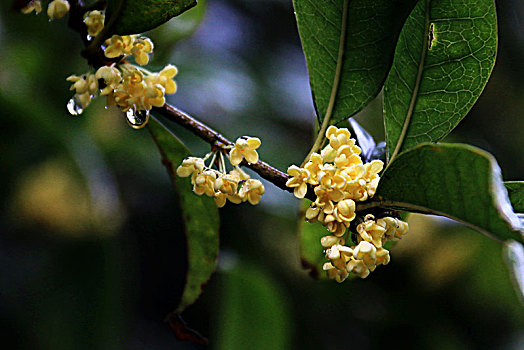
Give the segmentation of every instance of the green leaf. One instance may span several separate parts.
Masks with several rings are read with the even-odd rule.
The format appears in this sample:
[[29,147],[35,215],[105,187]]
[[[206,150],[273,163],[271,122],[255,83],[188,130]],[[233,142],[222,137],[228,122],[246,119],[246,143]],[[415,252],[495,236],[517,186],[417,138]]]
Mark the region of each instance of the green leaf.
[[497,47],[497,27],[494,0],[420,0],[408,18],[399,38],[392,67],[384,87],[384,103],[386,138],[392,160],[399,153],[421,143],[439,141],[453,129],[468,112],[480,95],[490,75],[495,62]]
[[190,155],[189,150],[163,125],[151,118],[148,124],[149,130],[162,155],[162,162],[166,167],[174,185],[180,204],[186,232],[189,264],[186,283],[180,303],[174,312],[180,313],[188,306],[195,302],[202,292],[202,288],[209,279],[215,268],[219,249],[218,236],[219,221],[218,210],[214,202],[211,198],[197,196],[193,193],[188,180],[178,178],[175,172],[177,167],[181,164],[183,159]]
[[[397,1],[385,0],[293,0],[298,27],[308,67],[311,88],[318,117],[322,120],[327,116],[332,122],[341,120],[356,113],[375,97],[381,89],[392,61],[395,44],[403,23],[417,0],[401,0]],[[327,110],[331,100],[332,112]]]
[[220,272],[218,281],[221,290],[214,341],[216,349],[248,349],[252,350],[275,349],[291,349],[291,338],[293,330],[293,321],[290,316],[288,300],[275,279],[265,271],[260,268],[260,264],[255,264],[241,259],[233,268],[226,271]]
[[392,162],[383,175],[374,198],[387,207],[398,208],[413,212],[420,212],[445,216],[456,220],[486,234],[504,241],[511,239],[524,243],[524,235],[517,216],[512,210],[501,176],[501,171],[493,156],[472,146],[460,144],[423,144],[401,154]]
[[298,232],[300,255],[302,266],[309,271],[309,274],[316,279],[327,279],[326,273],[323,270],[324,263],[328,262],[323,251],[324,249],[320,243],[321,238],[329,233],[325,227],[318,222],[311,223],[305,220],[305,212],[311,203],[312,202],[306,199],[302,201],[302,210],[299,216],[299,221]]
[[197,4],[197,0],[109,0],[106,13],[107,20],[106,25],[111,26],[109,35],[116,34],[123,35],[143,33],[156,27],[170,20],[171,18],[179,15]]
[[518,213],[524,213],[524,182],[520,181],[511,181],[509,182],[505,182],[504,184],[508,192],[509,198],[512,205],[514,211]]

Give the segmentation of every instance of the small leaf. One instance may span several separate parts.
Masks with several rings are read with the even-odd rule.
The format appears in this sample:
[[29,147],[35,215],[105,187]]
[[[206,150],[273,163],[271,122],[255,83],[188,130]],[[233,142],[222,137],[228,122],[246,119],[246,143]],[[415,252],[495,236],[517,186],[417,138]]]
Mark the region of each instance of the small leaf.
[[[354,114],[368,104],[380,91],[391,64],[396,42],[404,21],[417,0],[403,0],[397,1],[383,0],[293,0],[298,27],[308,67],[311,88],[318,116],[321,121],[330,113],[332,122],[336,122]],[[331,100],[333,106],[332,113],[327,111]]]
[[106,14],[106,25],[110,25],[110,35],[115,34],[123,35],[143,33],[156,27],[170,20],[171,18],[179,15],[197,4],[197,0],[108,0],[108,4]]
[[303,200],[302,207],[303,208],[299,216],[298,237],[299,241],[300,257],[302,265],[314,279],[327,279],[326,274],[323,270],[324,263],[328,262],[323,251],[324,249],[320,243],[321,238],[329,233],[325,227],[318,222],[311,223],[305,220],[305,212],[312,201],[307,200]]
[[497,27],[494,0],[420,0],[408,18],[399,38],[392,67],[384,87],[384,103],[386,140],[391,158],[403,151],[424,142],[435,142],[440,140],[452,130],[468,112],[481,94],[494,66],[497,49]]
[[420,212],[445,216],[461,222],[486,234],[504,241],[511,239],[524,243],[524,235],[518,217],[513,211],[502,181],[500,169],[493,156],[472,146],[460,144],[422,144],[399,155],[386,170],[381,179],[375,197],[387,207],[397,208],[413,212]]
[[163,163],[166,167],[173,182],[179,199],[186,231],[189,264],[186,283],[181,300],[175,312],[180,313],[188,306],[195,302],[202,292],[203,287],[215,269],[219,246],[218,241],[218,233],[219,223],[218,210],[214,202],[211,198],[197,196],[192,191],[190,183],[187,179],[180,179],[175,175],[176,169],[181,163],[183,159],[190,155],[189,150],[170,131],[151,117],[148,123],[149,130],[161,153]]
[[518,213],[524,213],[524,182],[520,181],[512,181],[503,183],[508,191],[509,198],[512,205],[514,211]]

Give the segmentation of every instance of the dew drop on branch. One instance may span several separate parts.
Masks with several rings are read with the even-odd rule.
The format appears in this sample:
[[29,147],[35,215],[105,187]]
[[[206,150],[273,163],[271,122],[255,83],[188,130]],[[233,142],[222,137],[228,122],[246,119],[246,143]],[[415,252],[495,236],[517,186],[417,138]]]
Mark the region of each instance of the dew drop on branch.
[[149,119],[149,111],[134,111],[133,109],[129,109],[126,113],[126,119],[128,124],[134,129],[140,129],[146,126],[147,123]]
[[75,116],[79,115],[83,113],[83,109],[79,103],[73,98],[72,98],[68,101],[67,105],[67,109],[71,115]]

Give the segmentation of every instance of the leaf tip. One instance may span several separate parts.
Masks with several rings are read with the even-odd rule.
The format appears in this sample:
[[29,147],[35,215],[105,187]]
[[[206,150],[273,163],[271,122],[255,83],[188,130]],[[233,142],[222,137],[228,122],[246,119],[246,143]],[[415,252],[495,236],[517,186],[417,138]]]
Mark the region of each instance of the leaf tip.
[[172,312],[166,316],[165,320],[169,325],[175,336],[179,340],[192,342],[197,344],[206,345],[208,344],[208,340],[197,331],[188,327],[186,323],[182,318],[180,314]]

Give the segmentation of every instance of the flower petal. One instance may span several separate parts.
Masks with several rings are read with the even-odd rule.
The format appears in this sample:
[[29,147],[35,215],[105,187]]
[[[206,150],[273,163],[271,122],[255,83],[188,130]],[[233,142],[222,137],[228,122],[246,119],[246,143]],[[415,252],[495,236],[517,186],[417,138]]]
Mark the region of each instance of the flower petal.
[[307,192],[307,186],[305,182],[304,181],[301,185],[296,188],[295,187],[294,193],[295,197],[300,198],[300,199],[304,198],[304,197]]
[[248,145],[249,149],[253,150],[258,148],[259,146],[260,148],[261,143],[260,139],[255,137],[249,137],[246,141]]
[[244,151],[244,156],[248,163],[253,164],[257,163],[259,159],[258,153],[256,151],[249,149]]
[[234,148],[233,148],[230,153],[230,161],[233,166],[235,166],[241,163],[243,158],[242,154],[238,149]]

